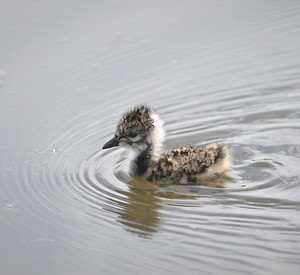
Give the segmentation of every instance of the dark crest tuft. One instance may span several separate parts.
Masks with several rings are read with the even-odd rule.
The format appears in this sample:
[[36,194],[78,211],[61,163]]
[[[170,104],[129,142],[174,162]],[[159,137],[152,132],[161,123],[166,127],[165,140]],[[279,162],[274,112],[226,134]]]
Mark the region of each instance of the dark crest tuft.
[[151,118],[152,111],[149,107],[145,106],[140,106],[138,107],[137,107],[133,110],[125,114],[118,124],[116,135],[119,136],[128,136],[133,132],[139,133],[139,134],[148,132],[154,129],[154,124],[153,126],[154,121],[152,117]]

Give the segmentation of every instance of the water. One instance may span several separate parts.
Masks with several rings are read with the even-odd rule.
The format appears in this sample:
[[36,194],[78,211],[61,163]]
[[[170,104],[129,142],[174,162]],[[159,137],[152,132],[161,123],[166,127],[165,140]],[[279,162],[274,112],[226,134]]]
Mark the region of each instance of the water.
[[[0,87],[1,91],[0,140],[1,161],[0,166],[0,254],[1,274],[234,274],[299,274],[300,268],[300,138],[300,5],[298,1],[169,1],[115,1],[57,2],[18,1],[1,5]],[[226,179],[226,188],[207,186],[160,186],[129,178],[126,168],[126,150],[101,150],[103,145],[112,135],[123,112],[140,103],[149,103],[164,120],[167,133],[166,150],[185,145],[204,145],[211,142],[220,142],[228,145],[232,153],[231,180]]]

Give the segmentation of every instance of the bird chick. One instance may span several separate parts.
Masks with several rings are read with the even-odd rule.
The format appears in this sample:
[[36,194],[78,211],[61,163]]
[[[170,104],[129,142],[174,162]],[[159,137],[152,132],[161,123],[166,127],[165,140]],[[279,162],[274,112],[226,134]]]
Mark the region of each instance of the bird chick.
[[229,168],[229,161],[230,157],[227,147],[213,143],[208,145],[204,148],[194,147],[184,147],[160,154],[165,134],[163,127],[163,123],[157,114],[155,114],[148,106],[140,106],[125,114],[118,124],[114,137],[103,146],[103,150],[117,146],[127,147],[134,152],[132,161],[130,165],[130,173],[134,176],[153,182],[160,183],[173,183],[177,184],[198,183],[207,178],[218,176],[226,172]]

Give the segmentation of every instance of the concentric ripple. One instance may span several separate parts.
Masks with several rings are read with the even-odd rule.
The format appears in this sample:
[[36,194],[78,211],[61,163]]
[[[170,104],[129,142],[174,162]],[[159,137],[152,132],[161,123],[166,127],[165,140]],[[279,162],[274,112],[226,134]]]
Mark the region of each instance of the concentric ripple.
[[[28,156],[20,172],[25,182],[20,182],[19,191],[26,194],[27,207],[31,214],[50,223],[56,224],[77,235],[84,234],[85,228],[95,225],[108,227],[117,227],[116,221],[129,231],[148,238],[162,226],[161,216],[168,220],[173,206],[180,213],[171,215],[175,223],[166,227],[180,234],[181,208],[189,209],[218,204],[230,207],[239,205],[246,208],[273,207],[279,208],[299,206],[292,188],[297,188],[298,180],[298,173],[293,164],[299,157],[299,142],[294,139],[282,145],[282,139],[277,135],[286,135],[293,139],[290,130],[300,132],[297,122],[298,104],[292,99],[267,115],[265,110],[261,113],[256,110],[244,108],[237,121],[235,111],[228,107],[235,104],[234,93],[222,93],[222,110],[216,109],[209,97],[204,100],[202,111],[205,115],[198,114],[197,105],[187,101],[191,113],[183,119],[174,119],[173,112],[163,107],[157,110],[166,122],[166,126],[169,134],[166,143],[166,149],[182,145],[193,144],[201,145],[211,142],[222,142],[227,144],[232,154],[232,169],[230,178],[223,179],[222,185],[213,182],[198,186],[160,186],[131,178],[128,173],[128,165],[127,152],[121,149],[106,151],[101,150],[102,145],[112,135],[117,121],[116,115],[109,113],[107,109],[93,109],[74,118],[64,124],[64,134],[58,137],[49,137],[45,142],[53,141],[41,149],[37,149]],[[184,224],[189,224],[191,229],[198,228],[199,224],[195,224],[193,211],[185,217]],[[244,98],[240,93],[236,100],[245,106],[249,99],[246,92]],[[239,215],[234,219],[247,219],[247,216]],[[201,212],[195,214],[203,216],[212,214]],[[39,203],[39,209],[32,207],[34,203]],[[229,212],[229,216],[235,217],[235,213]],[[273,141],[269,141],[269,136],[274,136]],[[120,106],[117,113],[121,114],[122,110]],[[289,123],[285,123],[283,119],[289,119]],[[225,215],[217,212],[213,215]],[[281,126],[289,124],[289,128]],[[177,111],[181,110],[179,103]],[[281,95],[275,95],[280,99]],[[264,145],[265,140],[269,143]],[[281,195],[284,191],[286,196]]]

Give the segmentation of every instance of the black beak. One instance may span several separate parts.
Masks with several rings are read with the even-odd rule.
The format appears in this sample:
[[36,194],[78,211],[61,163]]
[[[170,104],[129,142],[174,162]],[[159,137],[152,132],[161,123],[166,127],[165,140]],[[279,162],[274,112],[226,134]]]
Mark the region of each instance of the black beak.
[[119,145],[119,140],[115,137],[113,138],[106,143],[104,145],[102,149],[106,149],[114,147]]

